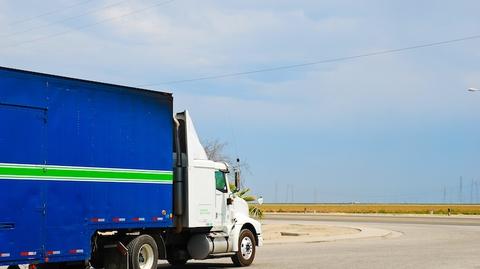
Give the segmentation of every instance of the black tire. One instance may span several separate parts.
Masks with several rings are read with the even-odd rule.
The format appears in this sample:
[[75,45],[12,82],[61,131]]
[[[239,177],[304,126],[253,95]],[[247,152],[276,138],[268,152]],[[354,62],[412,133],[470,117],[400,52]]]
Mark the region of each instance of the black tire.
[[6,268],[8,269],[19,269],[21,268],[17,265],[11,265]]
[[[140,235],[131,241],[127,246],[129,256],[130,266],[131,269],[141,269],[141,265],[142,261],[148,263],[153,259],[153,263],[151,265],[148,269],[156,269],[158,262],[158,250],[157,245],[154,239],[149,235]],[[149,252],[153,251],[153,253]]]
[[[253,234],[250,230],[246,229],[243,229],[240,233],[238,244],[238,250],[235,256],[232,256],[232,260],[235,265],[239,267],[243,267],[251,265],[255,257],[256,249],[256,243],[255,238]],[[245,252],[247,253],[242,253],[242,248],[247,251]],[[245,240],[243,239],[248,238]],[[247,244],[244,243],[247,242]]]
[[179,259],[167,258],[168,263],[172,266],[174,267],[181,266],[185,265],[186,264],[188,260],[184,259]]

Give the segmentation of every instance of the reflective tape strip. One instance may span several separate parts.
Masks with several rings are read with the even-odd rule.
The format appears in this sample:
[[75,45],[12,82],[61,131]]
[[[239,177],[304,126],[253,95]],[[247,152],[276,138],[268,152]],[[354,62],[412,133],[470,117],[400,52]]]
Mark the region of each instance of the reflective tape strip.
[[57,255],[61,254],[61,251],[47,251],[47,255]]
[[162,221],[165,219],[162,217],[153,217],[152,220],[155,221]]
[[23,256],[33,256],[37,255],[37,252],[31,252],[33,251],[29,252],[21,252],[20,255]]
[[141,222],[145,221],[145,218],[141,217],[136,217],[138,218],[133,218],[132,220],[137,222]]
[[0,257],[3,258],[10,257],[10,253],[0,253]]
[[124,218],[113,218],[112,221],[115,222],[124,222],[127,220]]
[[94,222],[105,222],[105,218],[92,218],[91,221]]
[[73,249],[68,252],[71,254],[80,254],[84,252],[83,249]]

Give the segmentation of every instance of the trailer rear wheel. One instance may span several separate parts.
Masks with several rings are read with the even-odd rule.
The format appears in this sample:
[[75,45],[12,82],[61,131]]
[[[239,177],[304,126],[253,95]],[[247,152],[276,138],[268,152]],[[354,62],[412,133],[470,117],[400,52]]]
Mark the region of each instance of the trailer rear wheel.
[[130,265],[132,269],[153,269],[157,268],[158,258],[158,250],[157,245],[154,239],[149,235],[140,235],[131,241],[127,246],[128,251],[129,255]]
[[235,256],[232,257],[232,260],[235,265],[240,267],[249,266],[253,261],[255,257],[256,245],[255,239],[253,233],[247,229],[243,229],[240,233],[238,245],[238,250]]
[[17,265],[11,265],[6,268],[8,269],[19,269],[21,268]]

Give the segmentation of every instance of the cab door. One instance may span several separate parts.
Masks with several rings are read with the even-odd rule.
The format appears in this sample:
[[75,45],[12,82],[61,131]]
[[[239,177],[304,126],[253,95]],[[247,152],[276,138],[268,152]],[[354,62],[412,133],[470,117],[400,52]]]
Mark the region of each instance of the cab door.
[[217,170],[215,173],[215,184],[216,188],[215,193],[215,213],[214,226],[214,230],[225,230],[225,228],[228,224],[230,220],[230,213],[227,206],[227,198],[229,197],[228,188],[228,182],[225,173]]

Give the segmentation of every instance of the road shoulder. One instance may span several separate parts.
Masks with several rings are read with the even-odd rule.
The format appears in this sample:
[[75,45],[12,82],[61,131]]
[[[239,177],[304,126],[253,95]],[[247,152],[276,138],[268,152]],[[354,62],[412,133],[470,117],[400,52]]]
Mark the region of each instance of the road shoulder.
[[306,224],[284,223],[279,223],[275,221],[270,221],[266,220],[263,224],[264,234],[264,244],[271,244],[303,243],[328,242],[343,240],[380,237],[389,238],[401,237],[402,233],[394,231],[369,227],[364,226],[352,225],[346,226],[318,224]]

